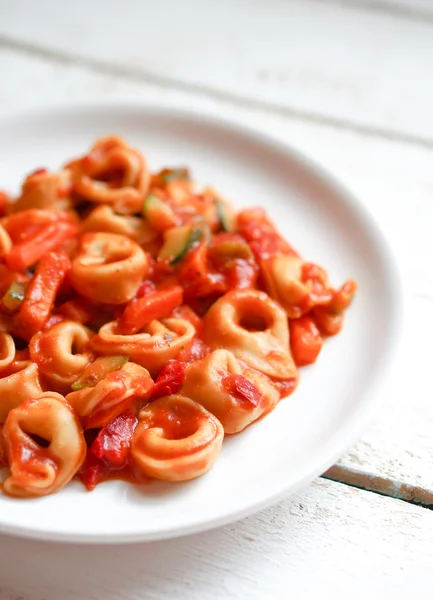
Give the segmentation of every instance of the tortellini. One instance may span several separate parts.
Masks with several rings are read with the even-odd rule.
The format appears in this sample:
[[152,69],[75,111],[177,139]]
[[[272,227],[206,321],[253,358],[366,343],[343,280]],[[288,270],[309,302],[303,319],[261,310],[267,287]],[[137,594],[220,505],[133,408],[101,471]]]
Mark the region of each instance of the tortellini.
[[36,363],[28,362],[27,366],[11,374],[0,378],[0,423],[5,421],[10,411],[20,405],[20,403],[41,393],[42,389],[40,381],[38,368]]
[[45,392],[23,402],[16,408],[10,411],[3,428],[3,433],[10,472],[3,484],[3,489],[6,494],[19,497],[42,496],[56,492],[69,482],[81,465],[86,455],[86,446],[82,428],[76,415],[61,395],[54,392]]
[[139,423],[136,428],[132,440],[131,452],[133,461],[148,476],[168,481],[183,481],[193,479],[207,472],[213,465],[219,454],[224,435],[223,427],[216,417],[209,412],[200,404],[190,399],[180,395],[173,395],[158,399],[141,410],[139,414]]
[[145,399],[146,395],[153,386],[153,382],[147,370],[134,363],[128,362],[118,370],[110,373],[93,387],[84,387],[67,395],[66,399],[80,417],[85,427],[90,428],[103,427],[130,405],[136,396]]
[[94,357],[91,352],[87,350],[88,344],[93,334],[89,329],[76,322],[65,320],[54,325],[50,328],[33,336],[30,345],[30,357],[39,367],[40,372],[48,379],[54,389],[61,392],[70,389],[71,385]]
[[249,366],[276,380],[287,380],[296,376],[296,368],[289,349],[289,334],[287,317],[282,308],[265,293],[257,290],[233,290],[222,297],[213,304],[204,318],[205,330],[205,340],[212,349],[224,348],[230,351]]
[[225,350],[217,350],[202,359],[193,363],[187,367],[182,393],[199,403],[216,416],[223,426],[226,433],[231,434],[239,432],[264,414],[272,410],[279,400],[279,392],[269,379],[260,373],[251,369],[243,368],[232,352]]
[[270,296],[282,306],[290,317],[296,317],[300,316],[299,307],[304,303],[310,292],[308,285],[302,281],[302,269],[304,262],[300,257],[292,254],[285,254],[269,258],[263,262],[262,267],[267,290]]
[[71,171],[67,170],[51,173],[44,169],[41,169],[29,175],[23,183],[21,196],[18,199],[12,206],[13,212],[22,211],[28,209],[34,209],[63,210],[71,207],[72,203],[70,196],[72,189]]
[[93,202],[112,205],[117,212],[124,214],[133,214],[140,210],[144,198],[150,184],[150,175],[143,155],[120,138],[115,136],[109,136],[98,140],[87,155],[80,159],[70,162],[66,167],[71,171],[74,191],[84,198]]
[[91,347],[98,353],[102,355],[121,354],[129,357],[133,361],[147,368],[152,375],[156,374],[169,360],[175,358],[181,350],[189,346],[195,334],[195,329],[193,325],[184,319],[169,318],[161,321],[154,320],[139,333],[131,335],[124,335],[118,331],[118,322],[110,322],[100,328],[99,333],[91,340]]
[[86,232],[94,231],[112,233],[124,235],[128,237],[142,245],[150,244],[158,239],[159,233],[151,227],[149,223],[141,218],[133,215],[118,215],[111,206],[103,204],[95,208],[86,218],[83,222],[81,227],[81,231]]
[[91,300],[105,304],[123,304],[133,298],[148,269],[148,260],[145,253],[137,243],[125,236],[112,233],[100,232],[96,233],[86,233],[81,236],[77,252],[72,262],[71,275],[71,284],[77,292]]

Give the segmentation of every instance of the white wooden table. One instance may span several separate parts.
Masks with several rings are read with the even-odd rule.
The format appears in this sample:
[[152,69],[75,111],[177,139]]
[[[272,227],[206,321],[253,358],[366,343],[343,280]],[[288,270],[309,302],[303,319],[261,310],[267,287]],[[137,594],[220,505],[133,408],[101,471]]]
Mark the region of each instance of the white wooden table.
[[293,144],[337,175],[372,210],[397,248],[409,293],[407,330],[401,367],[379,413],[356,445],[328,473],[303,492],[259,514],[222,529],[169,542],[113,547],[68,546],[0,537],[0,600],[122,600],[176,598],[180,600],[306,598],[320,593],[323,598],[405,598],[418,592],[431,595],[429,574],[433,557],[433,500],[433,420],[431,374],[433,326],[433,0],[425,0],[161,0],[99,0],[62,3],[55,0],[0,0],[0,112],[58,101],[102,96],[118,97],[126,94],[152,101],[204,108],[238,118]]

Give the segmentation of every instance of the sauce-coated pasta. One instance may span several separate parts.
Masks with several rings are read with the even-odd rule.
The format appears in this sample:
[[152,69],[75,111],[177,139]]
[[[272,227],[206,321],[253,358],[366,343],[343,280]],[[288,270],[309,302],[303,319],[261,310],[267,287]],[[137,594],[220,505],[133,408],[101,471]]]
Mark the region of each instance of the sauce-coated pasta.
[[37,497],[57,492],[76,477],[90,490],[104,480],[119,478],[138,483],[154,478],[170,481],[190,480],[207,472],[218,458],[224,435],[237,434],[274,409],[281,399],[296,390],[300,367],[315,362],[327,337],[338,333],[357,286],[351,279],[336,289],[330,285],[327,273],[318,265],[305,261],[278,232],[262,208],[235,211],[213,188],[198,189],[185,167],[165,169],[152,174],[142,153],[117,136],[98,139],[86,155],[73,159],[55,173],[41,167],[26,177],[17,198],[7,196],[0,209],[0,463],[8,469],[2,492],[15,497]]

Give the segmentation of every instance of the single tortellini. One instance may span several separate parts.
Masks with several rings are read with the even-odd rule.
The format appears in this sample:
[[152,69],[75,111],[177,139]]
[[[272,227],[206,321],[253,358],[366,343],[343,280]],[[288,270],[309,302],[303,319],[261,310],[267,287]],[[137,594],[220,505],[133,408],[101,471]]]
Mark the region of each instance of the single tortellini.
[[170,359],[176,358],[179,352],[190,345],[195,333],[194,325],[183,319],[169,318],[160,321],[154,320],[137,334],[129,335],[120,334],[117,320],[110,322],[100,328],[99,333],[91,340],[91,346],[98,354],[105,355],[119,354],[129,356],[132,361],[143,366],[148,369],[152,376],[157,374]]
[[329,286],[327,273],[320,267],[312,263],[307,263],[298,256],[291,254],[285,254],[270,257],[261,262],[263,276],[265,287],[269,295],[283,307],[289,318],[298,318],[309,311],[314,305],[325,305],[329,303],[332,297],[332,290]]
[[146,246],[159,239],[159,232],[152,228],[149,222],[140,217],[132,215],[118,215],[110,205],[100,205],[93,209],[91,213],[86,217],[81,226],[81,232],[87,232],[92,231],[112,233],[124,235],[132,239],[141,245]]
[[148,270],[148,260],[145,253],[138,244],[124,235],[101,232],[93,233],[89,232],[81,236],[76,254],[72,262],[70,277],[72,286],[81,295],[93,301],[105,304],[123,304],[132,299]]
[[305,300],[308,297],[309,289],[306,283],[302,282],[302,268],[304,261],[298,256],[289,254],[273,256],[262,262],[262,267],[266,288],[270,296],[275,300],[280,303],[287,312],[289,317],[296,317],[300,314],[292,314]]
[[34,335],[30,343],[30,357],[39,367],[40,371],[56,391],[65,392],[83,371],[93,358],[92,353],[87,348],[93,333],[81,324],[66,319],[54,325],[47,330]]
[[25,400],[16,408],[10,411],[3,428],[3,433],[10,474],[3,484],[3,491],[8,495],[20,497],[31,497],[48,495],[57,491],[67,484],[77,472],[86,457],[86,445],[81,425],[78,418],[62,396],[54,392],[45,392],[35,397]]
[[20,405],[24,400],[38,396],[42,391],[37,364],[27,361],[23,363],[26,366],[16,372],[0,378],[0,424],[5,421],[10,411]]
[[224,348],[230,351],[249,366],[276,380],[286,380],[296,377],[296,368],[289,347],[289,333],[287,316],[283,309],[265,293],[257,290],[234,290],[224,295],[212,305],[204,319],[205,342],[213,349]]
[[119,369],[109,373],[93,387],[87,387],[71,392],[66,396],[66,400],[80,417],[85,428],[93,428],[102,427],[111,421],[128,407],[136,397],[144,397],[153,388],[153,381],[146,369],[132,362],[128,362]]
[[21,194],[17,201],[10,205],[11,212],[16,212],[28,209],[63,210],[70,208],[72,204],[70,196],[72,189],[71,170],[65,170],[52,173],[43,168],[27,176],[23,184]]
[[264,414],[272,410],[279,401],[279,393],[269,378],[256,371],[242,367],[232,352],[220,349],[213,352],[202,359],[189,365],[186,370],[182,393],[199,403],[216,416],[223,426],[226,434],[233,434],[241,431]]
[[205,473],[213,466],[219,454],[224,435],[223,427],[216,417],[199,404],[190,399],[180,395],[174,395],[161,398],[149,404],[140,411],[138,424],[133,435],[131,449],[133,462],[148,476],[167,481],[183,481],[195,478]]
[[78,195],[93,202],[112,205],[116,211],[122,214],[133,214],[140,211],[150,183],[150,174],[145,159],[141,153],[127,144],[123,139],[115,136],[100,138],[94,145],[89,153],[82,158],[70,162],[66,167],[71,171],[74,190]]

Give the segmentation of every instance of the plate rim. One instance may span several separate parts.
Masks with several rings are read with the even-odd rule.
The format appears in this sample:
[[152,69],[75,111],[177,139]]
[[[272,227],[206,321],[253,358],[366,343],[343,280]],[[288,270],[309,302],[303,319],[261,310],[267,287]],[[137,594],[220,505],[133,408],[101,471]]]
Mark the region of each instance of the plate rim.
[[348,448],[356,442],[386,397],[380,392],[387,388],[393,369],[401,352],[403,335],[405,329],[407,296],[397,253],[380,223],[367,206],[332,173],[315,160],[289,143],[259,127],[245,123],[233,116],[222,115],[217,110],[201,107],[180,107],[171,102],[156,103],[127,96],[112,98],[96,97],[75,101],[48,103],[43,106],[22,108],[3,113],[0,117],[0,129],[11,120],[18,118],[37,119],[38,115],[55,117],[55,113],[65,113],[83,110],[91,111],[101,107],[122,113],[131,108],[138,113],[153,114],[163,118],[181,118],[192,123],[207,124],[251,139],[265,148],[277,150],[298,163],[305,172],[309,172],[332,191],[344,205],[348,206],[355,212],[358,219],[373,238],[386,264],[389,285],[392,291],[394,305],[391,318],[392,342],[388,343],[386,358],[372,387],[363,394],[362,400],[351,413],[338,435],[333,437],[333,451],[326,454],[326,458],[319,457],[311,461],[303,477],[294,484],[282,484],[279,491],[235,511],[228,511],[222,515],[155,533],[136,532],[132,533],[88,534],[69,532],[52,532],[36,527],[9,525],[0,518],[0,534],[44,541],[91,544],[115,544],[136,543],[169,539],[206,531],[229,524],[256,513],[299,492],[336,462]]

